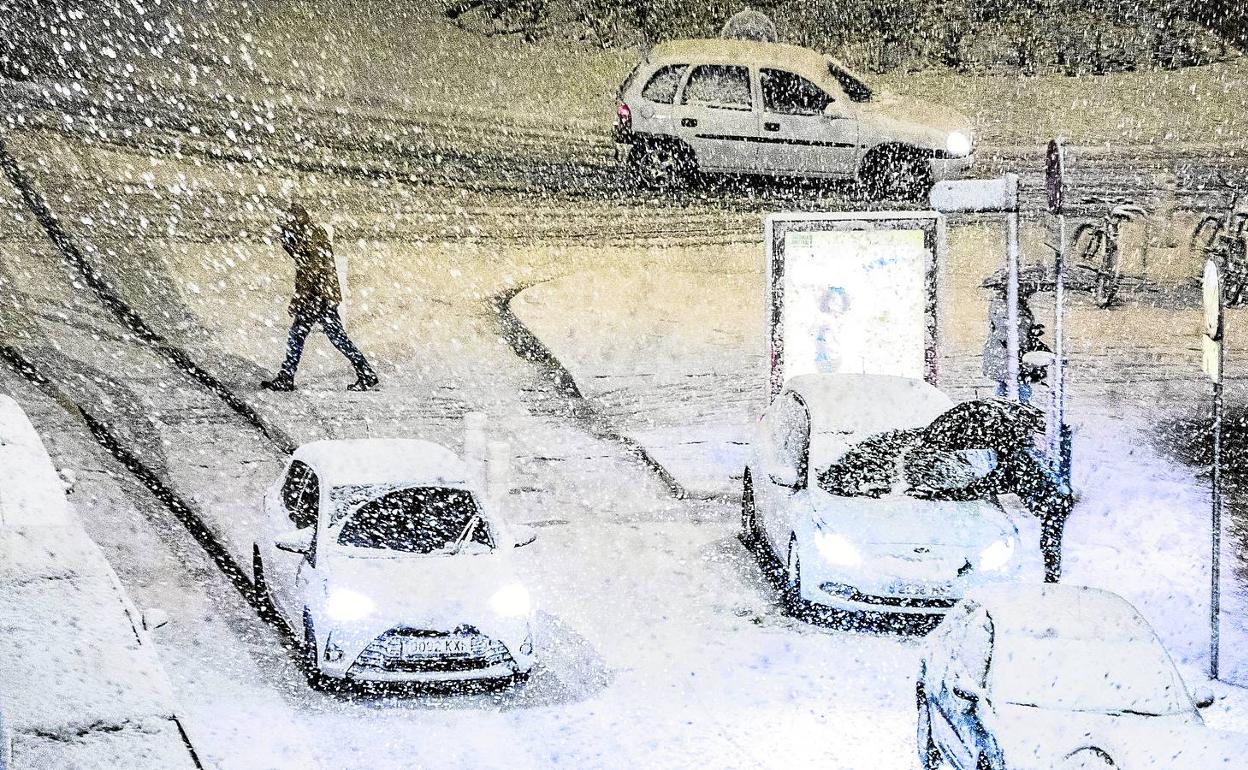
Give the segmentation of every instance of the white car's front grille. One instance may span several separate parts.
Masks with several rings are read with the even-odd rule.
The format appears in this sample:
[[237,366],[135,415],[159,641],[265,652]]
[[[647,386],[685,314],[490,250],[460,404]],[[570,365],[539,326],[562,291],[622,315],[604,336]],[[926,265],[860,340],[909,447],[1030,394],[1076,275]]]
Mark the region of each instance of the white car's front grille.
[[375,639],[357,658],[353,667],[390,672],[451,672],[483,669],[513,661],[503,642],[490,638],[469,627],[461,628],[452,633],[421,629],[399,628],[388,631]]

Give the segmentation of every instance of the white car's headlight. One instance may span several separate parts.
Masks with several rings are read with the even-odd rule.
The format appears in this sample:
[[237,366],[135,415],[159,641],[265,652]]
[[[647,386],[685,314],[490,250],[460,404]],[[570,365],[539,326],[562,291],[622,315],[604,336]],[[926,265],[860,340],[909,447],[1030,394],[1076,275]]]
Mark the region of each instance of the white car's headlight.
[[497,614],[507,617],[520,617],[529,614],[531,610],[531,600],[528,590],[522,585],[517,583],[508,585],[498,590],[491,598],[491,607]]
[[1006,566],[1012,559],[1015,546],[1013,537],[1007,539],[995,541],[981,551],[978,568],[982,571],[996,571]]
[[349,622],[363,619],[372,613],[375,608],[375,603],[371,598],[363,594],[347,589],[333,589],[326,600],[326,612],[332,620],[340,622]]
[[946,149],[949,155],[953,157],[964,157],[970,154],[973,147],[973,143],[971,137],[967,134],[957,131],[953,131],[947,136],[946,145]]
[[842,566],[853,566],[861,563],[861,555],[856,546],[846,536],[836,533],[816,530],[815,542],[818,552],[827,563]]

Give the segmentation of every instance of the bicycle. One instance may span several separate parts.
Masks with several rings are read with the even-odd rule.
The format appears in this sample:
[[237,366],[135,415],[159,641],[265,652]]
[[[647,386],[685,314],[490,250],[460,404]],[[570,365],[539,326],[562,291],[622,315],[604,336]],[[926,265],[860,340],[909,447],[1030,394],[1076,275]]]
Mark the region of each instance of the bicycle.
[[1090,290],[1100,308],[1110,308],[1116,301],[1122,281],[1120,255],[1121,226],[1125,223],[1146,215],[1147,211],[1142,207],[1130,202],[1103,200],[1093,200],[1092,202],[1109,203],[1111,207],[1100,221],[1087,222],[1078,226],[1073,235],[1071,252],[1076,255],[1076,266],[1092,273]]
[[1193,230],[1190,243],[1193,248],[1199,246],[1204,257],[1215,261],[1222,270],[1224,302],[1229,306],[1241,305],[1247,299],[1244,295],[1248,285],[1248,241],[1245,231],[1248,226],[1248,197],[1238,189],[1231,189],[1231,203],[1222,214],[1206,214]]

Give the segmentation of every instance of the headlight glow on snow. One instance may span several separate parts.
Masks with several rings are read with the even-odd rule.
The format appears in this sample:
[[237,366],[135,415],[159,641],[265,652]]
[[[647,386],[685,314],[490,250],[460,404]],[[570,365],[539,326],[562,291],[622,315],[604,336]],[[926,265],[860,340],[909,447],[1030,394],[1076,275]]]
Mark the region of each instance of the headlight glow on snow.
[[979,569],[983,571],[994,571],[1002,568],[1009,563],[1012,558],[1014,547],[1013,537],[1008,539],[996,541],[985,548],[981,553],[979,559]]
[[491,599],[491,607],[497,614],[509,617],[520,617],[528,614],[531,608],[530,595],[525,587],[517,583],[508,585],[498,590]]
[[330,594],[326,603],[326,611],[331,619],[341,622],[348,622],[362,619],[368,616],[375,608],[375,604],[370,597],[348,589],[335,589]]
[[962,132],[954,131],[947,136],[946,149],[951,156],[957,157],[961,157],[969,155],[972,149],[972,142],[971,137]]
[[817,549],[824,560],[830,564],[846,566],[858,565],[861,561],[861,556],[855,545],[842,534],[827,532],[818,529],[815,540]]

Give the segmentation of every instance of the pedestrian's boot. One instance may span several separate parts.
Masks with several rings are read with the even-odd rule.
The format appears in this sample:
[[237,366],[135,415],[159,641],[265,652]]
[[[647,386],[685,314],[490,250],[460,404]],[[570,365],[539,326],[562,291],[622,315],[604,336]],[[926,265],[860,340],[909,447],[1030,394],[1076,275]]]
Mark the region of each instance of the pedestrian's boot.
[[260,387],[263,389],[276,392],[287,392],[295,390],[295,384],[293,378],[284,376],[280,374],[271,380],[265,380],[260,383]]
[[351,391],[361,392],[375,389],[379,385],[379,380],[375,372],[368,370],[359,373],[355,382],[348,385],[347,389]]

